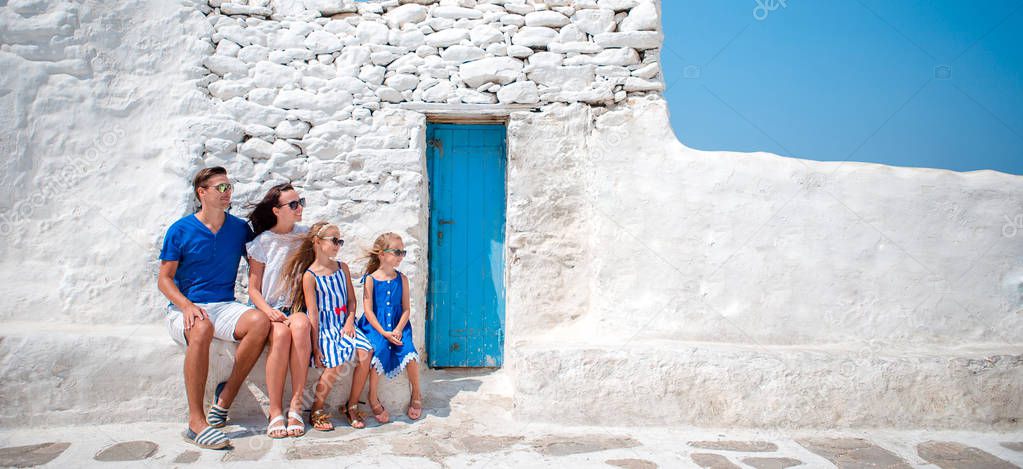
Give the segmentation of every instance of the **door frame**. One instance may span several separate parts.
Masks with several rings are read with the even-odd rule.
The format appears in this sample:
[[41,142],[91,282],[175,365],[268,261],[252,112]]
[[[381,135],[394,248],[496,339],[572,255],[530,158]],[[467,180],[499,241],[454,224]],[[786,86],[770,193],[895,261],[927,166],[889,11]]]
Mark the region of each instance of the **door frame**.
[[[501,322],[502,343],[501,352],[501,364],[493,368],[502,368],[506,354],[506,346],[508,342],[507,314],[508,268],[509,254],[508,243],[508,203],[509,199],[508,184],[510,156],[508,150],[508,115],[491,115],[435,114],[427,113],[422,135],[426,136],[423,154],[425,167],[429,165],[431,146],[429,135],[431,126],[439,124],[470,125],[500,125],[504,127],[503,155],[505,166],[502,183],[503,203],[502,255],[503,259],[501,282],[502,289]],[[426,207],[427,263],[426,270],[428,274],[425,288],[424,347],[427,357],[424,365],[430,368],[435,368],[431,365],[432,359],[429,355],[431,347],[433,320],[433,306],[431,296],[433,280],[430,275],[434,255],[431,248],[433,235],[433,208],[432,194],[433,182],[429,171],[424,168],[427,182],[425,190],[426,198]],[[470,367],[474,369],[486,369],[492,367]]]

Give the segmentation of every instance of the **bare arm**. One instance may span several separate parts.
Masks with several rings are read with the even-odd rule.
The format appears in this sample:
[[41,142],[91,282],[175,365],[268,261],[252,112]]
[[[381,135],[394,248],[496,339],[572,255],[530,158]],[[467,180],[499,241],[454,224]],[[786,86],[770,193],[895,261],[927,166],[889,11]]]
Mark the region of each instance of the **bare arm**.
[[268,316],[271,321],[279,322],[287,319],[282,313],[269,305],[266,301],[262,291],[263,276],[265,271],[265,264],[250,257],[248,258],[249,268],[249,278],[248,293],[251,301],[256,308]]
[[161,261],[158,277],[158,288],[182,313],[184,317],[184,325],[186,330],[191,328],[196,320],[202,320],[208,318],[208,315],[204,309],[199,307],[189,300],[179,289],[173,280],[178,265],[178,261],[167,261]]
[[371,276],[364,285],[364,316],[374,329],[378,331],[382,335],[386,336],[389,332],[385,330],[379,322],[373,310],[374,300],[374,283]]
[[408,279],[404,274],[400,274],[402,282],[402,315],[395,329],[396,332],[400,334],[409,320],[410,314],[410,300],[409,283]]

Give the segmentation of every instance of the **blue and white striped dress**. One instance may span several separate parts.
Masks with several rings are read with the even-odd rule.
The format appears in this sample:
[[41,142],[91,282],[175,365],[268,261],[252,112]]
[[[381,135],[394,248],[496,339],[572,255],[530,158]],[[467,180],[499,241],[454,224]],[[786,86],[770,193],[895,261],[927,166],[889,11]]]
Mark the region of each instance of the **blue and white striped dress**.
[[[355,331],[355,338],[348,337],[343,334],[343,327],[347,314],[355,314],[346,310],[349,292],[347,290],[347,280],[339,261],[337,271],[330,275],[318,276],[310,270],[316,282],[316,288],[319,325],[318,339],[326,367],[331,368],[339,366],[352,359],[355,355],[356,348],[372,352],[372,346],[362,331],[356,326]],[[315,366],[315,355],[312,359]]]

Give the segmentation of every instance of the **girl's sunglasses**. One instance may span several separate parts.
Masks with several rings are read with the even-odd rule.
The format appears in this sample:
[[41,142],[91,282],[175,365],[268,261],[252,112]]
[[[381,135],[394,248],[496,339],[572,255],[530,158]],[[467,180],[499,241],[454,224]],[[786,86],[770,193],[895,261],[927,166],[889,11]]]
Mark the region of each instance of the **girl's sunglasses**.
[[214,186],[202,186],[205,188],[211,188],[221,193],[224,193],[233,189],[233,185],[230,183],[221,183]]
[[319,238],[327,240],[331,242],[336,246],[341,248],[344,244],[344,240],[338,237],[322,237],[322,236]]
[[408,252],[407,250],[397,249],[384,249],[383,252],[386,252],[391,253],[399,257],[405,257]]
[[292,210],[298,210],[299,206],[304,207],[306,206],[306,200],[304,197],[297,200],[289,202],[285,204],[278,205],[277,208],[288,206]]

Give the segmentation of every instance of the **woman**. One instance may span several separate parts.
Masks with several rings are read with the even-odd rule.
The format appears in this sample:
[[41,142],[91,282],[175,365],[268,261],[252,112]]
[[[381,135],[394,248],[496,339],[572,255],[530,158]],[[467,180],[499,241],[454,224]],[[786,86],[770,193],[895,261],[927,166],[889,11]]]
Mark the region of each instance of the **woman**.
[[[280,332],[282,327],[290,331],[290,364],[293,390],[285,427],[283,412],[283,395],[287,369],[271,368],[271,359],[267,360],[266,378],[270,402],[269,413],[271,420],[266,433],[272,438],[295,437],[302,436],[305,431],[305,424],[301,417],[303,392],[307,377],[311,351],[310,321],[307,315],[300,312],[292,313],[288,289],[280,285],[281,272],[286,259],[301,241],[302,236],[309,228],[295,224],[301,220],[305,201],[290,184],[281,184],[271,188],[261,201],[255,206],[249,216],[256,238],[246,245],[250,268],[248,292],[251,304],[269,317],[274,332]],[[275,347],[271,342],[271,354],[275,353]]]

